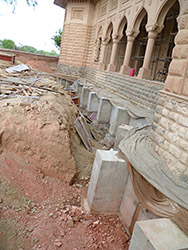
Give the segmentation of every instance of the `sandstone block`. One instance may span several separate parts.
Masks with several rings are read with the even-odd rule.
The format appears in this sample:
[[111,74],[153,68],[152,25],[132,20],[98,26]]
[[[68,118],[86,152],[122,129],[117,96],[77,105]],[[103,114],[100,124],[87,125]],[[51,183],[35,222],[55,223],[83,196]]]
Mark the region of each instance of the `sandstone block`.
[[89,208],[91,212],[114,213],[118,212],[120,207],[121,202],[127,181],[128,176],[128,172],[127,163],[117,155],[117,151],[110,150],[110,151],[101,150],[97,150],[93,166],[91,178],[89,185],[87,196],[87,201]]
[[169,152],[178,159],[179,159],[181,154],[181,150],[175,146],[171,144],[170,144],[169,148]]
[[179,76],[184,76],[186,71],[187,65],[187,61],[185,60],[176,60],[174,59],[171,63],[169,67],[169,74]]
[[129,250],[137,250],[135,249],[143,250],[147,249],[148,250],[154,250],[169,249],[173,250],[188,249],[188,238],[186,234],[174,223],[169,219],[159,218],[161,219],[156,219],[136,222],[133,233]]
[[180,30],[177,35],[175,39],[175,41],[176,43],[181,45],[182,44],[188,44],[188,30]]

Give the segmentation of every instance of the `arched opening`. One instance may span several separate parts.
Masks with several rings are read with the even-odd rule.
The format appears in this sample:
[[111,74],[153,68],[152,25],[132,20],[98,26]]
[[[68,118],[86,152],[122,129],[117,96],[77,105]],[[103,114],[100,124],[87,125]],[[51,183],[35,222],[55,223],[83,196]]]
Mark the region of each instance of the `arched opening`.
[[145,16],[144,16],[140,25],[140,32],[138,36],[135,39],[132,51],[132,54],[130,63],[130,67],[135,69],[135,75],[138,75],[139,69],[142,67],[147,44],[148,34],[145,28],[147,21],[147,15],[145,12]]
[[116,70],[114,71],[119,72],[121,67],[123,64],[125,53],[127,43],[127,39],[126,32],[127,26],[126,19],[124,18],[121,23],[120,26],[120,28],[123,23],[123,25],[122,29],[121,34],[123,34],[123,36],[120,41],[118,45],[117,53],[116,58]]
[[106,69],[110,61],[112,49],[113,42],[112,38],[113,28],[113,26],[111,22],[109,26],[108,25],[107,34],[107,39],[109,40],[107,46],[106,45],[105,58],[104,62],[105,64],[105,69]]
[[151,74],[151,79],[163,82],[165,81],[167,76],[168,72],[169,65],[172,59],[172,51],[175,45],[174,40],[176,35],[178,31],[177,23],[176,19],[179,14],[179,9],[180,9],[178,1],[176,1],[172,7],[170,9],[165,17],[164,26],[163,30],[159,33],[155,41],[154,48],[153,52],[150,66]]

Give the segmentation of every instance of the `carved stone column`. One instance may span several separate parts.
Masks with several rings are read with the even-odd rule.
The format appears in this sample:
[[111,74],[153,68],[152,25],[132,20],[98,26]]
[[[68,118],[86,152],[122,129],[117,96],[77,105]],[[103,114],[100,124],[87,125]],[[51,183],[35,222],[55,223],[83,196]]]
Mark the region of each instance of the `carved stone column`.
[[150,74],[151,72],[149,68],[153,51],[155,40],[155,39],[157,35],[162,29],[165,26],[152,25],[154,26],[150,26],[146,27],[146,29],[148,33],[148,38],[146,50],[143,64],[142,68],[140,68],[138,76],[138,78],[145,79],[150,79]]
[[109,41],[109,39],[108,41],[105,37],[105,39],[102,39],[102,45],[100,58],[99,69],[104,70],[105,68],[105,61],[104,63],[105,58],[105,54],[107,45]]
[[119,41],[121,40],[122,36],[123,35],[119,35],[115,34],[117,35],[113,35],[113,43],[111,56],[110,61],[109,65],[108,63],[107,71],[115,72],[115,64],[117,52]]
[[120,74],[124,74],[128,75],[130,67],[130,65],[129,67],[132,52],[132,48],[133,48],[134,41],[139,32],[138,30],[138,32],[132,31],[128,31],[127,33],[126,31],[127,37],[127,42],[124,58],[124,60],[119,72]]

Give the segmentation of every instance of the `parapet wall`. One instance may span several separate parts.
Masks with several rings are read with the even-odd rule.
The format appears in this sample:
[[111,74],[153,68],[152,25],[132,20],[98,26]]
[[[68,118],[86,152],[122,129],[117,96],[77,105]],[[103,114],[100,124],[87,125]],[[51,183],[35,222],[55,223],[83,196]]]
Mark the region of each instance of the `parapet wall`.
[[0,52],[8,52],[12,53],[16,55],[16,60],[20,61],[24,63],[26,63],[28,61],[44,61],[49,64],[49,66],[57,67],[58,62],[59,58],[59,57],[43,55],[32,53],[25,52],[16,50],[13,50],[3,49],[1,47]]
[[116,94],[121,97],[128,100],[134,104],[138,105],[141,107],[148,109],[155,110],[157,103],[158,94],[159,90],[164,89],[164,84],[157,82],[146,80],[139,79],[135,77],[130,77],[123,75],[118,74],[120,73],[113,73],[106,71],[99,70],[91,68],[87,68],[62,64],[58,64],[58,71],[64,75],[74,76],[78,77],[84,77],[90,82]]
[[134,104],[138,105],[144,108],[149,109],[155,110],[156,105],[157,103],[158,93],[160,89],[163,89],[163,84],[156,82],[148,81],[139,79],[135,77],[130,77],[118,74],[119,73],[112,73],[105,71],[88,68],[86,68],[85,73],[85,77],[90,81],[97,84],[101,85],[106,89],[128,100]]

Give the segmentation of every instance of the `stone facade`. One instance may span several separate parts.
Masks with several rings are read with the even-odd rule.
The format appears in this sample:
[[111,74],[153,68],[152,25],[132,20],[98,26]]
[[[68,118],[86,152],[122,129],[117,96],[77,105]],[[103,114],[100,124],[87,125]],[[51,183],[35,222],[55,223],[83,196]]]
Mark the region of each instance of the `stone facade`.
[[187,181],[188,171],[188,97],[180,97],[180,96],[163,91],[161,91],[154,119],[154,130],[150,136],[150,137],[154,143],[155,150],[165,161],[170,169],[179,180]]
[[[188,2],[185,0],[158,0],[154,1],[150,0],[135,0],[131,1],[127,0],[105,1],[107,0],[91,1],[65,1],[61,0],[62,6],[66,7],[66,15],[64,27],[61,51],[58,70],[64,74],[72,75],[84,77],[93,83],[109,90],[137,105],[147,108],[155,110],[158,97],[158,91],[163,89],[169,92],[180,95],[176,97],[161,91],[154,122],[155,128],[153,133],[153,137],[156,144],[156,151],[171,165],[176,165],[180,169],[183,164],[187,164],[187,148],[186,135],[188,120],[188,114],[186,110],[188,91]],[[158,60],[154,53],[163,54],[167,53],[165,58],[160,55],[159,65],[162,65],[160,61],[165,61],[166,69],[168,74],[164,85],[158,82],[142,80],[151,78],[152,67],[158,70],[153,61]],[[129,71],[131,65],[135,66],[135,70],[137,70],[137,77],[132,77],[125,76]],[[156,41],[161,41],[162,45],[158,51],[156,48]],[[122,66],[118,60],[118,51],[120,51]],[[142,61],[136,59],[139,55],[143,55]],[[139,47],[139,52],[135,52],[135,45]],[[182,137],[176,132],[182,130]],[[120,72],[114,73],[117,69],[117,65]],[[143,49],[140,44],[145,44]],[[186,111],[182,114],[179,110]],[[172,110],[168,108],[171,104]],[[168,44],[164,42],[168,39]],[[171,160],[169,160],[167,155],[169,155]],[[147,43],[143,43],[146,39]],[[172,54],[168,54],[169,50]]]
[[[64,74],[80,77],[84,77],[93,84],[108,90],[139,106],[156,111],[155,112],[153,124],[153,129],[150,136],[151,142],[155,150],[165,162],[171,172],[180,180],[187,183],[188,169],[188,0],[112,0],[74,1],[54,0],[57,4],[66,7],[67,14],[65,20],[61,50],[58,71]],[[135,69],[135,76],[129,78],[130,68]],[[79,11],[74,19],[74,9]]]
[[105,88],[107,90],[112,92],[125,99],[130,101],[132,103],[140,106],[147,109],[155,110],[157,102],[159,91],[165,87],[162,83],[158,82],[137,79],[118,74],[114,74],[114,73],[96,69],[79,67],[75,66],[71,66],[59,64],[59,71],[64,75],[74,76],[79,77],[84,77],[90,82],[95,85],[99,87]]

